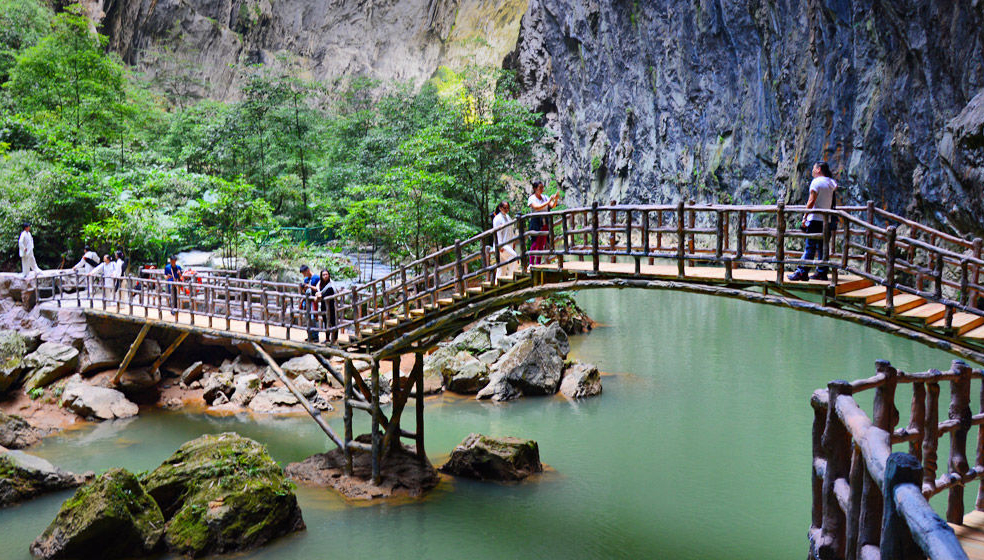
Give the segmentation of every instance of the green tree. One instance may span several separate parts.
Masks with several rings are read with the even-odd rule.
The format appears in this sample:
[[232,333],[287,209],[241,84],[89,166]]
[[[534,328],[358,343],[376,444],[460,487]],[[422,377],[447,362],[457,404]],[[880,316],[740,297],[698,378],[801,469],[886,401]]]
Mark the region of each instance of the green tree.
[[50,21],[53,15],[50,9],[42,3],[35,0],[0,0],[0,84],[6,82],[9,76],[9,71],[16,63],[17,54],[23,50],[36,45],[51,29]]
[[202,199],[192,208],[192,216],[200,226],[205,234],[220,243],[223,259],[231,261],[239,257],[241,248],[253,228],[268,226],[272,218],[270,206],[265,200],[254,198],[253,187],[241,181],[232,182],[216,179],[214,188],[206,192]]

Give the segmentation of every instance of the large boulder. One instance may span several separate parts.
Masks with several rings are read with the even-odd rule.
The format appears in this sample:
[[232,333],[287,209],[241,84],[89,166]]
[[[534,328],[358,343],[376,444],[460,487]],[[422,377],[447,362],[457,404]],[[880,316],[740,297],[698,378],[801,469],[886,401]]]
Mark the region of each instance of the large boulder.
[[37,350],[24,358],[24,367],[27,372],[24,384],[25,390],[29,391],[38,387],[43,387],[66,376],[73,372],[78,364],[79,351],[71,346],[53,342],[45,342],[39,346]]
[[45,493],[77,487],[93,477],[93,473],[78,475],[61,470],[45,460],[21,451],[0,451],[0,508],[30,499]]
[[566,397],[573,399],[595,396],[601,394],[602,390],[601,378],[597,366],[577,362],[567,367],[564,371],[564,376],[560,388],[560,392]]
[[164,519],[160,508],[141,485],[136,476],[123,469],[112,469],[77,491],[73,497],[65,502],[54,520],[31,545],[31,553],[42,559],[67,558],[127,558],[149,554],[156,549],[163,535]]
[[445,363],[442,373],[448,390],[460,394],[475,394],[489,383],[489,365],[465,351],[461,351]]
[[481,480],[506,481],[514,481],[521,480],[534,473],[542,472],[543,468],[539,456],[538,444],[534,441],[511,437],[495,438],[473,433],[453,450],[448,462],[439,469],[448,474]]
[[328,373],[327,369],[323,367],[314,355],[309,354],[289,359],[281,365],[282,370],[291,378],[301,376],[313,382],[318,382],[326,380]]
[[290,412],[293,407],[299,404],[299,401],[294,394],[284,387],[274,387],[259,392],[253,397],[249,403],[249,408],[254,411],[260,413],[267,413]]
[[[119,366],[128,352],[132,340],[124,339],[117,339],[107,340],[94,334],[90,330],[89,335],[84,338],[81,345],[82,349],[79,359],[79,371],[84,374],[97,372]],[[130,367],[139,367],[149,365],[161,355],[161,348],[158,341],[145,337],[130,363]]]
[[203,385],[204,389],[203,396],[204,400],[209,404],[216,404],[216,401],[228,402],[234,393],[235,389],[235,379],[230,367],[213,372],[205,378]]
[[180,382],[186,385],[189,385],[193,382],[201,379],[204,371],[204,365],[202,361],[196,361],[181,372],[180,377]]
[[159,467],[144,477],[142,482],[168,519],[165,529],[165,541],[172,552],[195,557],[249,549],[263,544],[273,538],[305,528],[291,483],[285,478],[282,470],[259,443],[233,433],[204,436],[186,443]]
[[119,389],[128,397],[137,400],[145,398],[156,401],[158,394],[157,387],[161,380],[161,374],[159,370],[153,370],[149,367],[141,368],[130,368],[119,378]]
[[481,323],[468,330],[461,333],[452,340],[451,346],[458,351],[464,351],[475,354],[479,354],[492,348],[488,324]]
[[260,391],[261,385],[259,376],[255,374],[241,375],[235,378],[235,389],[231,401],[240,406],[246,406],[256,395]]
[[47,432],[33,427],[27,421],[20,417],[15,415],[7,415],[0,411],[0,447],[4,447],[10,449],[19,449],[30,446],[38,442]]
[[0,393],[4,392],[17,381],[22,373],[24,358],[28,351],[27,339],[15,331],[7,330],[0,330]]
[[569,350],[567,336],[556,323],[546,327],[536,327],[521,331],[512,336],[516,343],[494,364],[488,383],[477,395],[478,399],[509,400],[522,396],[550,395],[557,393],[563,372],[564,360]]
[[132,417],[138,414],[139,410],[138,406],[127,399],[122,392],[110,388],[94,386],[83,381],[80,375],[76,374],[68,382],[65,386],[61,398],[61,406],[70,410],[83,417],[107,420]]

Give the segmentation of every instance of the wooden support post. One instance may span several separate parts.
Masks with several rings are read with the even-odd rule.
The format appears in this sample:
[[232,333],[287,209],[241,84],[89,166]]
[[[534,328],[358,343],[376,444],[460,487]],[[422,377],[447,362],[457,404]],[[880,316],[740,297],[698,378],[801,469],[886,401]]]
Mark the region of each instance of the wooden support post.
[[738,228],[736,242],[736,258],[741,259],[744,257],[746,240],[745,233],[747,218],[747,214],[745,210],[740,210],[738,216]]
[[[907,432],[912,433],[918,433],[920,437],[909,442],[909,453],[921,461],[922,459],[922,448],[921,444],[923,427],[925,422],[926,410],[926,388],[925,383],[917,382],[913,384],[910,418],[910,422],[907,428]],[[984,455],[980,457],[984,461]]]
[[[984,429],[978,428],[978,437],[976,457],[976,467],[984,471]],[[984,484],[980,484],[975,504],[976,509],[984,511]],[[978,410],[984,411],[984,384],[982,384],[979,394],[979,406]]]
[[[231,330],[231,304],[230,281],[228,277],[224,277],[225,305],[225,314],[226,330]],[[288,332],[289,335],[289,329]]]
[[722,258],[724,246],[724,228],[723,215],[722,211],[718,210],[715,212],[716,218],[716,229],[715,252],[715,257],[719,259]]
[[[895,396],[898,379],[898,372],[888,361],[880,360],[876,362],[876,371],[884,380],[883,384],[876,389],[873,404],[873,415],[872,424],[890,434],[892,433],[898,414],[895,404]],[[862,502],[860,515],[858,551],[867,545],[875,546],[879,543],[882,519],[882,501],[881,489],[867,472],[863,480],[862,495]]]
[[926,385],[925,423],[922,429],[923,436],[922,441],[922,463],[924,468],[923,481],[923,488],[934,488],[937,466],[939,398],[940,388],[938,383],[929,381]]
[[684,259],[685,249],[685,235],[684,231],[685,217],[685,203],[681,200],[677,205],[677,265],[677,274],[678,278],[685,278],[685,263]]
[[[972,371],[967,364],[959,360],[953,360],[951,370],[960,376],[951,382],[950,388],[951,394],[951,400],[948,416],[949,420],[959,423],[958,427],[951,435],[948,471],[951,475],[964,476],[969,470],[969,463],[966,455],[967,439],[968,433],[971,427],[972,413],[969,405],[970,401],[970,387]],[[949,489],[947,513],[946,517],[948,522],[962,525],[964,514],[964,488],[962,484],[953,486]]]
[[[865,246],[869,249],[873,247],[874,239],[874,231],[870,228],[874,226],[874,202],[870,200],[866,203],[865,221],[869,227],[865,228]],[[866,273],[871,273],[872,263],[872,253],[869,251],[864,251],[864,269]]]
[[649,256],[651,253],[650,226],[650,212],[644,210],[642,213],[642,250],[644,255]]
[[[696,255],[695,248],[695,239],[696,235],[693,231],[696,226],[696,217],[694,209],[690,209],[688,212],[688,226],[691,231],[688,235],[688,254],[692,256]],[[690,260],[690,265],[693,266],[696,264],[694,260]],[[692,199],[689,204],[692,206],[696,202]]]
[[[972,244],[972,255],[974,259],[980,260],[982,257],[982,245],[984,245],[984,241],[980,238],[974,238]],[[973,285],[980,285],[980,264],[974,264],[972,277],[973,277]],[[978,298],[972,298],[969,303],[975,307],[981,307],[976,300]]]
[[936,255],[934,275],[935,285],[935,289],[934,293],[936,298],[942,298],[944,270],[944,261],[942,253],[937,253]]
[[780,285],[784,284],[785,279],[784,277],[785,271],[784,267],[785,255],[785,240],[786,220],[784,203],[780,201],[777,207],[776,242],[776,282]]
[[401,286],[401,290],[403,314],[405,320],[410,320],[409,291],[408,291],[406,267],[401,264],[400,270]]
[[523,273],[527,272],[529,262],[527,248],[525,225],[525,219],[521,213],[517,218],[516,222],[517,228],[520,263],[520,269]]
[[267,364],[277,377],[299,401],[315,422],[336,446],[345,449],[344,443],[322,417],[320,412],[313,408],[308,400],[296,387],[292,381],[270,355],[257,343],[253,341],[252,346],[257,353]]
[[401,427],[401,417],[410,393],[413,380],[409,377],[405,388],[401,381],[401,358],[397,356],[391,360],[392,370],[390,392],[392,400],[392,408],[388,425],[384,427],[386,431],[382,446],[383,458],[393,449],[400,447]]
[[353,284],[351,291],[352,304],[354,337],[358,339],[361,335],[360,324],[360,305],[358,301],[358,287]]
[[345,384],[344,385],[343,416],[344,434],[343,445],[344,469],[345,474],[351,476],[353,473],[352,454],[350,445],[353,441],[352,408],[351,403],[354,398],[353,383],[353,375],[355,368],[350,359],[345,359],[343,372]]
[[[865,510],[863,504],[863,490],[866,484],[871,484],[871,478],[867,474],[860,446],[853,444],[849,479],[850,493],[849,509],[846,513],[846,540],[847,544],[846,555],[846,560],[857,560],[858,554],[858,549],[862,547],[859,537],[862,515]],[[882,519],[878,518],[879,525]]]
[[725,274],[725,278],[726,282],[733,282],[733,260],[731,256],[724,256]]
[[[618,261],[615,255],[617,244],[617,234],[614,227],[617,225],[617,211],[613,208],[610,212],[609,229],[609,248],[611,253],[610,259],[610,263],[614,264]],[[615,206],[615,201],[611,201],[611,205]]]
[[111,384],[116,385],[118,384],[120,379],[127,369],[151,327],[150,323],[144,323],[137,335],[135,340],[131,345],[120,366],[117,372],[111,380]]
[[380,394],[379,373],[379,362],[373,359],[371,368],[372,402],[371,400],[372,412],[371,434],[372,442],[372,455],[371,459],[372,483],[377,486],[381,483],[380,465],[382,438],[381,440],[379,419],[380,409],[379,398]]
[[886,239],[886,265],[885,270],[886,280],[886,313],[890,316],[894,314],[895,267],[895,261],[896,235],[897,229],[894,225],[887,228]]
[[599,225],[598,202],[596,201],[592,203],[591,212],[592,212],[591,223],[593,271],[598,274],[600,267],[599,240]]
[[846,516],[839,503],[835,490],[835,484],[838,480],[848,478],[850,469],[851,445],[850,435],[838,416],[836,409],[836,403],[839,396],[853,394],[850,383],[839,380],[828,384],[828,401],[826,423],[822,439],[826,465],[822,488],[823,500],[822,531],[819,547],[820,558],[844,558],[846,550]]
[[455,264],[456,286],[457,292],[460,296],[464,297],[466,294],[464,276],[464,266],[462,260],[461,240],[456,240],[454,245],[455,255]]
[[885,512],[880,543],[880,558],[896,560],[912,560],[926,558],[913,539],[907,522],[896,504],[896,489],[902,484],[910,484],[914,487],[918,487],[920,478],[924,476],[919,462],[910,455],[902,453],[892,453],[888,458],[885,470],[883,506]]
[[190,334],[190,331],[182,331],[178,336],[153,363],[150,369],[151,373],[156,372],[160,367],[173,353]]
[[415,426],[416,440],[415,444],[417,457],[425,460],[426,454],[424,444],[424,382],[423,377],[424,363],[424,355],[420,350],[415,353],[415,360],[411,375],[416,385],[415,408],[415,412],[416,428]]
[[815,397],[810,401],[814,411],[814,416],[812,428],[812,446],[813,464],[811,469],[812,491],[811,525],[813,529],[820,529],[823,524],[824,495],[823,490],[823,477],[817,468],[818,463],[826,461],[825,450],[822,443],[824,430],[826,425],[827,409],[823,407],[822,402]]
[[959,300],[962,306],[967,306],[970,300],[969,287],[969,262],[966,258],[961,260],[960,265],[960,293]]

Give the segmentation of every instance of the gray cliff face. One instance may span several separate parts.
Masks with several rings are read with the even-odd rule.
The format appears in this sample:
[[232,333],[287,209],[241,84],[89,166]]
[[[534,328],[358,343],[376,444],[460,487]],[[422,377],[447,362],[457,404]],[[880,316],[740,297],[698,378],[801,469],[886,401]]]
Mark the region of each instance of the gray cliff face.
[[[961,233],[980,232],[982,207],[981,110],[967,105],[984,86],[984,2],[965,0],[806,0],[598,1],[594,0],[532,0],[522,23],[519,44],[506,63],[520,72],[528,103],[546,113],[548,127],[557,132],[555,172],[566,179],[569,204],[616,201],[661,203],[687,199],[723,202],[804,201],[812,161],[827,158],[846,192],[840,204],[872,200],[888,209],[941,224]],[[940,157],[941,150],[952,153],[950,162]]]
[[101,31],[110,37],[110,49],[179,95],[229,100],[239,97],[240,78],[234,65],[262,64],[275,68],[287,64],[296,65],[306,78],[326,81],[345,76],[364,75],[385,80],[416,80],[418,84],[431,77],[440,66],[471,60],[481,63],[500,63],[504,55],[515,47],[520,21],[528,0],[88,0],[89,12],[101,25]]

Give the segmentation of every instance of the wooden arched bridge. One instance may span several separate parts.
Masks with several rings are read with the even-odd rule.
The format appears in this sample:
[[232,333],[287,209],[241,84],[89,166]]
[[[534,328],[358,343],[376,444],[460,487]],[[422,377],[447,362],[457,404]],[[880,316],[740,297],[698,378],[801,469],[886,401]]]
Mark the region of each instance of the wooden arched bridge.
[[[807,210],[803,207],[675,204],[669,205],[585,207],[531,214],[408,263],[384,278],[347,289],[321,301],[301,291],[299,285],[242,279],[217,274],[201,275],[175,285],[157,273],[106,279],[66,271],[38,278],[36,296],[45,306],[78,307],[86,314],[143,325],[131,353],[152,326],[182,331],[177,343],[193,333],[247,340],[281,374],[263,347],[287,347],[315,354],[345,387],[345,433],[339,437],[301,397],[315,420],[351,460],[351,451],[372,452],[372,476],[378,481],[380,460],[402,438],[412,438],[423,456],[423,399],[416,398],[416,432],[401,430],[400,417],[410,397],[423,395],[423,353],[481,316],[510,304],[555,291],[616,287],[678,290],[737,298],[849,320],[949,351],[965,359],[984,364],[984,289],[981,285],[982,242],[943,232],[867,204],[833,210]],[[392,406],[388,419],[379,407],[379,363],[393,361]],[[839,545],[814,547],[826,558],[876,558],[877,546],[869,544],[854,551]],[[366,410],[372,418],[372,444],[353,440],[352,410]],[[864,497],[886,481],[883,453],[869,460]],[[796,266],[828,266],[827,280],[791,281],[786,277]],[[818,260],[800,259],[807,239],[826,240]],[[804,233],[799,226],[808,211],[823,219],[822,233]],[[400,375],[400,355],[416,353],[410,375]],[[353,364],[360,359],[372,364],[368,383]],[[841,529],[816,522],[814,526],[825,539]],[[843,482],[840,470],[825,470],[815,461],[815,473],[834,473],[833,485]],[[528,217],[541,217],[545,230],[528,231]],[[345,358],[344,372],[337,373],[326,358]],[[966,473],[957,469],[960,481],[973,480],[983,472]],[[853,448],[857,454],[867,440],[858,436]],[[840,414],[840,399],[830,398],[837,406],[825,408]],[[328,343],[308,342],[310,334]],[[854,436],[853,420],[843,421]]]

